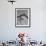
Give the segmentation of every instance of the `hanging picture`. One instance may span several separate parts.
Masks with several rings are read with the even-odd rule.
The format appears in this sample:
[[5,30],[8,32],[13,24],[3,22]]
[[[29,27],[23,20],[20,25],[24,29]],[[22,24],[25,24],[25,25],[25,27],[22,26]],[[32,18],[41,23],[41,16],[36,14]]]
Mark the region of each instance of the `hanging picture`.
[[30,24],[31,20],[30,22],[31,18],[30,20],[31,16],[31,9],[29,8],[15,8],[15,26],[18,27],[30,27],[31,25],[30,26],[31,22]]

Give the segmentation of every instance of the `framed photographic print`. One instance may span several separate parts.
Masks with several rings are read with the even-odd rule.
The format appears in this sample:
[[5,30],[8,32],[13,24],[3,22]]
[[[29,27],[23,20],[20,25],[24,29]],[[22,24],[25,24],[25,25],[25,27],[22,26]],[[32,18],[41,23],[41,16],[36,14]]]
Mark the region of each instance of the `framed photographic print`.
[[30,22],[31,14],[31,9],[29,8],[15,8],[15,27],[30,27],[31,26],[31,22],[30,24],[31,20]]

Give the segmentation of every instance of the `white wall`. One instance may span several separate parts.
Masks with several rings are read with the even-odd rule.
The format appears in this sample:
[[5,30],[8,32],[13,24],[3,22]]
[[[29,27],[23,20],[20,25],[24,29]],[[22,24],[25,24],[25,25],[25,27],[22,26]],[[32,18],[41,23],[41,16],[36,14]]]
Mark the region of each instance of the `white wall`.
[[[31,34],[31,38],[34,40],[40,41],[41,40],[46,40],[46,35],[45,37],[46,33],[46,12],[45,14],[46,10],[45,6],[46,8],[45,4],[45,0],[17,0],[17,2],[12,5],[11,3],[6,0],[0,0],[0,40],[12,40],[10,39],[15,40],[15,38],[16,38],[18,33],[20,32],[24,32],[29,33]],[[31,27],[29,28],[16,28],[15,25],[15,8],[31,8]]]

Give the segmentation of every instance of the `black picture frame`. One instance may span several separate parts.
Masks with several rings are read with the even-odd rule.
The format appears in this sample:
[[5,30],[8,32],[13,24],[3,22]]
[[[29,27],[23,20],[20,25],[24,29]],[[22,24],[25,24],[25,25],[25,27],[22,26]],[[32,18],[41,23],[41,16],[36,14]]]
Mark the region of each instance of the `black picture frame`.
[[[31,8],[15,8],[15,27],[19,27],[20,28],[21,27],[21,28],[24,27],[25,28],[25,27],[31,27]],[[22,16],[23,15],[24,16],[24,14],[27,14],[27,16],[26,16],[28,19],[25,19],[25,22],[27,20],[27,22],[28,24],[26,24],[26,22],[25,23],[22,21],[22,18],[21,20],[23,23],[19,24],[20,22],[18,20],[20,19],[18,19],[19,16],[21,18],[20,16]],[[27,16],[28,16],[28,17]],[[24,17],[23,17],[24,18]],[[18,22],[17,21],[18,21]],[[24,23],[24,24],[23,24]]]

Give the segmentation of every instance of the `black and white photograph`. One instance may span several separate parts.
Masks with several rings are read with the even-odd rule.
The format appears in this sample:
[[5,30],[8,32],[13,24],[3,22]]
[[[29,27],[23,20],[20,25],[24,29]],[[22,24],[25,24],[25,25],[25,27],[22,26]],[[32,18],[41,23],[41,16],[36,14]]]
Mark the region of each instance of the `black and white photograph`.
[[30,15],[31,17],[30,12],[30,8],[16,8],[15,11],[16,12],[15,17],[16,21],[15,19],[15,26],[20,27],[29,27],[30,25]]

